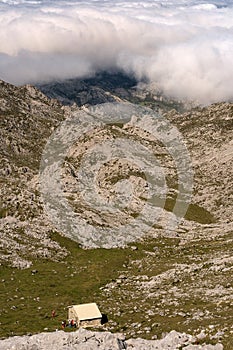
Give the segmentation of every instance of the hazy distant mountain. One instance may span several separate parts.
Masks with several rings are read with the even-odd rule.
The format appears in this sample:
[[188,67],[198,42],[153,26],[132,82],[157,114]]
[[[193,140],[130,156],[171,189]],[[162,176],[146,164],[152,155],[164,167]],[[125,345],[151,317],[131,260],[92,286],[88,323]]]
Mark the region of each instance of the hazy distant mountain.
[[44,94],[51,98],[55,98],[66,104],[71,104],[75,103],[79,106],[86,104],[93,105],[102,103],[115,101],[117,97],[124,98],[130,98],[132,93],[132,89],[136,86],[137,82],[135,78],[126,75],[120,72],[111,73],[105,72],[96,74],[94,77],[83,79],[70,79],[62,81],[58,81],[45,84],[39,84],[38,87]]
[[131,76],[119,71],[113,72],[100,72],[92,77],[80,79],[80,78],[57,81],[53,81],[45,84],[38,84],[37,86],[47,97],[57,99],[62,103],[66,105],[70,105],[74,103],[79,106],[86,105],[94,105],[102,103],[111,102],[122,100],[126,100],[135,103],[141,104],[157,110],[159,109],[168,110],[175,108],[180,111],[190,108],[190,102],[189,104],[182,101],[177,101],[167,97],[158,89],[148,89],[148,85],[144,81],[138,82],[131,74]]

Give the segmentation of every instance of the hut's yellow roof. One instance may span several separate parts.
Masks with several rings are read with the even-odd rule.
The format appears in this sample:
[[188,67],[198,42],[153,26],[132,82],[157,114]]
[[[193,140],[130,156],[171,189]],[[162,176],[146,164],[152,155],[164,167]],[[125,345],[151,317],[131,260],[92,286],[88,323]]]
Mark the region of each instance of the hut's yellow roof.
[[93,319],[102,318],[102,314],[101,314],[99,309],[96,303],[88,303],[86,304],[72,305],[77,316],[80,321],[84,320],[88,320]]

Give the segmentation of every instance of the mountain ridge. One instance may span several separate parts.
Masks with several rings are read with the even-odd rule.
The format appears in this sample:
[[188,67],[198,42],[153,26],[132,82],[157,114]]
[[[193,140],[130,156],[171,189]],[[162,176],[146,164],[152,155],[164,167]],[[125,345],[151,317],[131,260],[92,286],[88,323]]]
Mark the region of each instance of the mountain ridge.
[[[63,106],[58,100],[51,100],[36,88],[32,86],[16,87],[1,81],[0,86],[0,118],[1,176],[0,180],[1,192],[1,265],[8,301],[2,300],[3,320],[7,323],[1,336],[12,335],[9,330],[8,318],[17,320],[27,309],[19,297],[26,298],[31,314],[40,320],[35,332],[42,331],[44,326],[52,330],[51,321],[46,315],[47,311],[36,311],[30,293],[43,299],[42,307],[51,303],[50,295],[45,297],[39,285],[35,291],[28,291],[28,271],[37,265],[42,273],[34,278],[35,284],[41,280],[54,298],[54,290],[59,290],[61,303],[56,299],[60,317],[63,317],[65,305],[78,301],[85,301],[84,293],[77,296],[76,286],[69,290],[70,282],[66,275],[75,280],[75,285],[86,285],[85,276],[81,283],[82,266],[70,262],[85,254],[83,269],[101,277],[87,283],[93,283],[91,289],[87,287],[89,300],[94,297],[109,316],[110,321],[106,330],[115,331],[124,331],[128,337],[150,337],[155,333],[159,335],[177,327],[183,331],[189,328],[198,334],[198,328],[205,330],[208,338],[212,333],[207,331],[210,324],[214,326],[213,332],[223,331],[215,341],[222,337],[225,348],[230,350],[232,335],[232,328],[230,320],[232,267],[231,249],[232,245],[232,135],[233,103],[219,103],[204,107],[197,107],[182,114],[175,109],[165,107],[163,111],[165,117],[180,130],[191,156],[195,173],[193,198],[189,213],[189,218],[185,218],[176,232],[165,233],[161,227],[153,227],[152,235],[123,249],[89,251],[78,250],[78,244],[70,241],[58,234],[44,212],[38,184],[38,173],[42,152],[49,137],[63,121],[81,111],[77,106]],[[103,137],[113,134],[123,135],[128,130],[123,130],[121,125],[110,125],[107,129],[94,133],[87,139],[74,146],[74,153],[92,145]],[[175,175],[171,170],[172,161],[168,159],[168,163],[163,165],[168,172],[169,185],[171,189],[168,195],[167,210],[173,207]],[[109,162],[106,166],[106,176],[102,173],[99,179],[101,184],[111,184],[111,168],[118,174],[121,163],[116,163],[113,168]],[[75,173],[63,171],[64,179],[68,179],[64,185],[68,197],[72,190]],[[145,144],[152,142],[132,127],[131,132],[134,137],[140,137]],[[110,268],[110,252],[113,260],[111,273],[115,278],[105,278],[103,272]],[[96,220],[95,216],[84,207],[84,215],[91,220]],[[17,288],[13,285],[16,274],[17,281],[25,279],[25,285],[19,284]],[[44,279],[43,266],[47,268],[48,281]],[[71,167],[75,165],[75,159],[67,159],[68,163]],[[67,198],[75,210],[75,198]],[[104,196],[112,189],[102,186]],[[112,225],[119,223],[119,218],[112,217]],[[25,326],[18,326],[20,334],[25,333]],[[66,290],[60,291],[62,282]],[[62,280],[57,281],[60,272]],[[19,305],[17,312],[13,307]],[[124,310],[134,311],[126,314]],[[24,290],[22,297],[19,290]],[[90,255],[94,260],[90,262]],[[57,270],[56,274],[51,270]]]

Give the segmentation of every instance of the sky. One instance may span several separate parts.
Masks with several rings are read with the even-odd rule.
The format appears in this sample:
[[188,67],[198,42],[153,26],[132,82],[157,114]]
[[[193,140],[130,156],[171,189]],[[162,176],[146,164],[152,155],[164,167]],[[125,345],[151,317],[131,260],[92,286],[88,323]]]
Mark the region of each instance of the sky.
[[178,99],[194,100],[204,104],[222,101],[233,101],[233,0],[202,1],[198,0],[172,0],[168,1],[152,0],[139,1],[127,0],[21,0],[0,0],[0,79],[16,84],[44,82],[69,78],[90,76],[101,70],[122,70],[135,76],[138,80],[145,79],[155,88],[160,89],[166,95]]

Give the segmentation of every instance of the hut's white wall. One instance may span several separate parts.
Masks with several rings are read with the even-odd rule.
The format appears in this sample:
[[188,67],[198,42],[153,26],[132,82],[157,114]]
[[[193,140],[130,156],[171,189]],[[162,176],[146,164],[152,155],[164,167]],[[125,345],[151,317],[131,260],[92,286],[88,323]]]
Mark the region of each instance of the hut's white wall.
[[76,321],[78,327],[93,327],[100,326],[101,324],[102,319],[102,315],[99,310],[96,304],[94,303],[88,303],[90,304],[85,304],[75,305],[68,307],[67,315],[68,319]]

